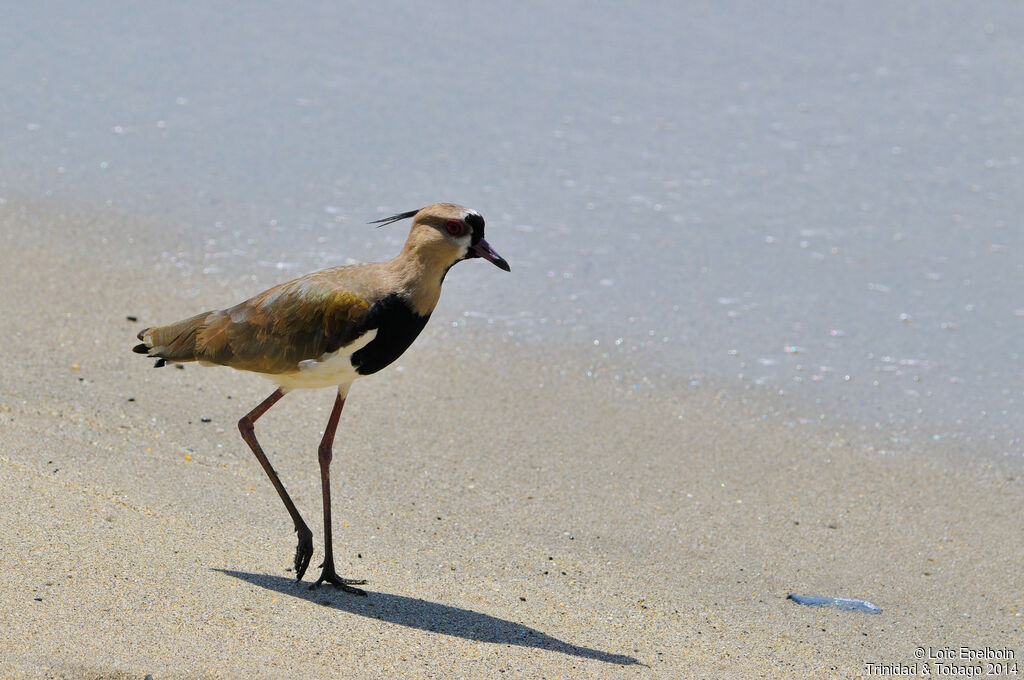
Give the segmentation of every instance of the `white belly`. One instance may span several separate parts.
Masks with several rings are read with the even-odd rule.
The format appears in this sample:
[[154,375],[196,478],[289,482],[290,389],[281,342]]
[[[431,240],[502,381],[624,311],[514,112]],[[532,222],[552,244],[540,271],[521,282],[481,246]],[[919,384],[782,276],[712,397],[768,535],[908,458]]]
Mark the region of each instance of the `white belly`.
[[319,358],[302,361],[298,365],[298,370],[290,373],[264,375],[271,380],[284,390],[336,387],[351,384],[356,378],[361,377],[356,371],[351,361],[351,355],[373,340],[377,332],[374,328],[361,336],[354,342],[330,354],[326,354]]

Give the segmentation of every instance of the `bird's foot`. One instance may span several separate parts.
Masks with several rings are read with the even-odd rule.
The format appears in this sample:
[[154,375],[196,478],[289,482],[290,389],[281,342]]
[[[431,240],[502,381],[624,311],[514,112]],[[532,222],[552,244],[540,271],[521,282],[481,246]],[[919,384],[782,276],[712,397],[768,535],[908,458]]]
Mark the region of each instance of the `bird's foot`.
[[305,572],[307,569],[313,553],[313,548],[312,533],[306,525],[296,526],[296,531],[298,535],[298,542],[294,562],[294,566],[296,574],[296,580],[301,581]]
[[338,576],[335,571],[333,564],[329,564],[325,563],[320,566],[323,567],[320,577],[309,587],[314,590],[324,583],[330,583],[345,592],[359,596],[366,597],[367,593],[363,590],[351,586],[367,584],[367,580],[348,579]]

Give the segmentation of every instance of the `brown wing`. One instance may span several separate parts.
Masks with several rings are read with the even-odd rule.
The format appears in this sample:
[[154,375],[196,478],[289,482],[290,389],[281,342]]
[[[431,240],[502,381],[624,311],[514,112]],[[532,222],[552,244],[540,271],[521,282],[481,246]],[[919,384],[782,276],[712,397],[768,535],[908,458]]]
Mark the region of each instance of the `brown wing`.
[[350,344],[362,334],[361,322],[371,303],[363,297],[348,290],[325,272],[318,272],[272,288],[236,306],[209,314],[196,336],[196,359],[256,372],[274,374],[295,371],[300,361],[316,358]]

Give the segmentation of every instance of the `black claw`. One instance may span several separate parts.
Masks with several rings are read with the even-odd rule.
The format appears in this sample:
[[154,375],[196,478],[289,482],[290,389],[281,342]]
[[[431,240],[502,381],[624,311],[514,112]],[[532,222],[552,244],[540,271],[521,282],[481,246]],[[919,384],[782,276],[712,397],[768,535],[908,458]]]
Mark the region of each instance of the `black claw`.
[[340,590],[353,595],[361,597],[367,597],[366,591],[339,582],[335,582],[328,580],[319,580],[309,586],[309,590],[317,589],[324,582],[330,583]]
[[368,593],[358,588],[350,587],[353,585],[359,585],[366,584],[366,580],[349,579],[338,577],[332,566],[324,569],[317,581],[310,585],[310,589],[316,589],[324,583],[329,583],[333,585],[344,592],[361,597],[366,597]]
[[301,527],[296,529],[298,536],[298,542],[295,555],[294,566],[296,574],[296,580],[301,581],[309,565],[313,552],[312,532],[306,527]]

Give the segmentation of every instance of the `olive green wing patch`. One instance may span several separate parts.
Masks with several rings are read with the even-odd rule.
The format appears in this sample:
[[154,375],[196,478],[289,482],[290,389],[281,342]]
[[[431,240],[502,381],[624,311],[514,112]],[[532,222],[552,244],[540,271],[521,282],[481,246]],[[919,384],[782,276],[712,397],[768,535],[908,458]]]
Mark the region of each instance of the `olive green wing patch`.
[[297,371],[299,362],[318,358],[348,345],[362,334],[361,322],[369,306],[369,301],[314,274],[278,286],[234,307],[210,314],[205,325],[197,337],[197,359],[245,370],[273,374]]

